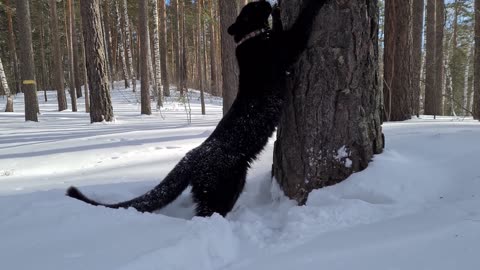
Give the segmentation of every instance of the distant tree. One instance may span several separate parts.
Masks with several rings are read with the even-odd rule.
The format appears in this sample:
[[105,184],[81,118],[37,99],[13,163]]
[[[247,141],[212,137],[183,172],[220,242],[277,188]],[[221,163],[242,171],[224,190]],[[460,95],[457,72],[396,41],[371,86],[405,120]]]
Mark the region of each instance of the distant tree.
[[5,112],[13,112],[13,95],[12,95],[8,85],[4,70],[1,58],[0,59],[0,85],[3,89],[4,92],[7,97]]
[[203,79],[203,72],[202,57],[202,36],[201,31],[203,23],[202,12],[203,0],[197,0],[196,21],[198,28],[197,35],[196,33],[197,47],[197,68],[196,66],[199,76],[199,86],[201,102],[201,109],[202,115],[206,115],[205,109],[204,88],[203,89],[204,84]]
[[161,74],[164,96],[170,96],[170,85],[168,68],[167,52],[168,48],[167,47],[167,31],[166,27],[167,23],[166,16],[166,5],[165,0],[159,0],[158,7],[159,5],[159,36],[160,54],[161,70]]
[[25,109],[25,120],[38,122],[38,117],[37,115],[39,111],[38,106],[38,102],[36,90],[35,68],[33,54],[32,36],[31,25],[30,9],[28,0],[19,0],[16,2],[17,12],[17,20],[18,30],[20,70],[21,70],[20,77],[22,84],[22,89],[24,93]]
[[152,36],[153,49],[154,69],[153,67],[154,73],[154,79],[155,87],[157,91],[157,108],[163,107],[163,92],[161,84],[161,69],[160,48],[159,25],[158,21],[159,17],[158,10],[158,0],[151,0],[152,11],[153,23],[152,31],[153,35]]
[[68,26],[68,33],[67,37],[68,41],[67,44],[69,63],[70,70],[69,70],[71,78],[70,90],[70,94],[72,106],[72,111],[75,112],[77,111],[77,99],[75,87],[75,61],[74,56],[75,52],[73,46],[73,40],[77,38],[74,37],[74,32],[73,7],[72,0],[67,0],[67,4]]
[[384,102],[386,117],[386,121],[403,121],[411,118],[413,111],[412,96],[413,96],[411,84],[412,78],[412,68],[411,64],[412,56],[412,49],[410,21],[411,15],[411,0],[405,1],[396,0],[386,1],[385,10],[385,42],[384,65],[384,80],[385,84],[384,88]]
[[22,92],[21,91],[20,75],[19,70],[18,61],[16,45],[15,36],[13,26],[12,11],[12,7],[9,0],[4,0],[4,4],[6,9],[7,22],[8,32],[8,48],[10,56],[13,78],[13,92],[16,93]]
[[70,18],[71,22],[70,29],[72,44],[73,63],[74,71],[74,81],[76,93],[76,95],[78,98],[82,97],[81,80],[80,75],[79,56],[78,51],[79,53],[78,35],[76,21],[75,0],[70,0],[68,0],[73,2],[71,4],[70,2],[71,9],[71,13],[70,11],[71,16]]
[[140,47],[141,61],[140,65],[141,85],[141,114],[151,115],[150,93],[149,90],[149,71],[148,64],[149,52],[148,25],[148,5],[147,0],[138,0],[139,16],[139,29]]
[[57,91],[58,111],[62,111],[67,109],[67,104],[66,97],[64,89],[64,75],[61,49],[59,37],[60,37],[59,32],[58,26],[57,7],[56,8],[57,0],[50,0],[50,4],[51,36],[51,43],[53,47],[52,49],[54,76],[53,75],[54,86]]
[[445,4],[444,0],[437,0],[436,5],[435,38],[435,73],[436,77],[435,78],[436,92],[435,99],[436,115],[443,115],[443,98],[445,90],[444,79],[445,74],[444,57],[444,39],[445,17]]
[[111,103],[109,88],[108,71],[106,59],[105,49],[102,26],[101,22],[99,0],[81,0],[81,12],[83,27],[83,31],[86,63],[89,85],[91,90],[90,101],[90,118],[92,123],[105,121],[110,122],[114,119],[113,109]]
[[238,66],[236,61],[235,52],[236,45],[233,39],[229,35],[227,31],[228,27],[234,22],[237,16],[237,3],[233,1],[218,0],[220,15],[221,43],[222,67],[223,90],[223,113],[226,114],[230,108],[237,95],[239,79],[238,80],[239,73]]
[[[309,192],[313,189],[335,184],[345,179],[350,175],[366,168],[374,155],[382,152],[383,144],[380,110],[380,91],[378,77],[378,8],[376,0],[359,0],[355,1],[327,1],[317,18],[307,49],[292,70],[292,74],[287,84],[286,106],[278,129],[274,152],[273,173],[286,195],[301,203],[305,203]],[[299,0],[281,1],[282,15],[286,27],[292,24],[303,1]]]
[[208,25],[208,31],[210,35],[210,74],[211,80],[210,89],[210,93],[217,96],[221,95],[224,92],[219,89],[219,76],[217,76],[218,70],[218,63],[223,64],[217,61],[217,57],[218,58],[216,45],[217,43],[216,36],[217,36],[215,23],[214,19],[216,16],[215,4],[215,0],[209,0],[209,9],[210,21]]
[[130,20],[128,12],[128,5],[127,0],[123,0],[122,10],[123,16],[123,29],[125,37],[125,56],[127,63],[126,62],[127,65],[128,77],[131,78],[133,91],[135,92],[136,86],[136,78],[133,66],[133,58],[131,45],[131,41],[132,37],[131,38],[130,24]]

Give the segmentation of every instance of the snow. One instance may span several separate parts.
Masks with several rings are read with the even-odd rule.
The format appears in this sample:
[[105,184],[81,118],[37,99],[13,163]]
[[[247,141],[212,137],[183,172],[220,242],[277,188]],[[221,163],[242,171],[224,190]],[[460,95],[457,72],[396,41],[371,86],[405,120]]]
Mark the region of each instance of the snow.
[[[406,122],[385,124],[386,151],[375,158],[365,171],[357,173],[338,185],[312,192],[305,206],[297,206],[283,196],[278,186],[270,180],[273,145],[273,138],[249,173],[245,190],[234,209],[226,218],[216,215],[209,218],[194,218],[192,203],[187,190],[171,205],[155,214],[144,214],[131,210],[115,210],[91,206],[64,196],[65,189],[71,185],[80,186],[85,193],[104,202],[113,202],[128,199],[149,189],[161,180],[186,152],[199,144],[212,132],[222,113],[221,100],[207,96],[207,115],[201,116],[197,91],[192,93],[192,123],[188,124],[184,107],[175,97],[168,100],[164,109],[150,116],[140,116],[136,96],[128,90],[121,90],[119,86],[112,94],[116,119],[114,123],[90,124],[88,113],[56,112],[55,92],[49,93],[49,103],[41,102],[40,123],[25,123],[22,112],[23,98],[18,95],[15,100],[16,113],[0,113],[0,269],[47,269],[51,270],[100,269],[144,270],[155,269],[277,269],[369,269],[463,269],[480,269],[478,254],[480,247],[480,172],[477,166],[480,158],[480,124],[470,119],[444,117],[436,120],[426,116]],[[338,156],[345,157],[346,149],[339,149]],[[4,108],[5,99],[0,98],[0,108]],[[79,108],[83,109],[83,98],[79,98]]]

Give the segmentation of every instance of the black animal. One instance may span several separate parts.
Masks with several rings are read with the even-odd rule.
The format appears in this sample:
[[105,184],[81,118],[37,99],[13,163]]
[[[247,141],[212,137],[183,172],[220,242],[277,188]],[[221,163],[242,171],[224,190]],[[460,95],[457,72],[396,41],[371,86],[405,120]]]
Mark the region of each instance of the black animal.
[[[187,153],[161,183],[145,194],[131,200],[114,204],[99,203],[88,198],[73,186],[68,189],[67,195],[93,205],[100,205],[112,208],[134,208],[141,212],[150,212],[160,209],[173,201],[191,184],[197,216],[209,216],[216,212],[224,216],[232,209],[244,187],[248,168],[264,147],[278,124],[285,95],[284,89],[287,69],[294,63],[299,55],[306,47],[314,18],[326,0],[306,0],[298,19],[290,30],[283,31],[278,7],[273,7],[265,0],[250,3],[244,7],[233,25],[229,26],[228,33],[233,36],[237,44],[236,54],[240,70],[239,87],[238,95],[232,106],[213,132],[201,145]],[[269,28],[268,19],[271,14],[273,18],[273,30]]]

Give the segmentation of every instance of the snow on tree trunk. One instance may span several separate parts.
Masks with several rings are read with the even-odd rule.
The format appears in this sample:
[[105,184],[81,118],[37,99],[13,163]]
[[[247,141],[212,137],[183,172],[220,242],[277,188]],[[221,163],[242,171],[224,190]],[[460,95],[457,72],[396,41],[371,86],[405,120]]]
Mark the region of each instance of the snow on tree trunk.
[[[318,16],[313,27],[312,36],[306,50],[295,66],[288,84],[287,102],[277,134],[274,152],[273,174],[287,196],[305,204],[309,192],[314,189],[332,185],[344,180],[353,173],[366,169],[374,154],[383,152],[383,140],[380,115],[381,96],[379,91],[378,68],[378,27],[377,0],[359,0],[357,1],[328,1]],[[282,1],[282,14],[287,28],[293,22],[301,4],[300,0]]]
[[3,89],[7,98],[7,100],[5,112],[13,112],[13,97],[11,94],[6,78],[2,62],[1,58],[0,60],[0,85]]

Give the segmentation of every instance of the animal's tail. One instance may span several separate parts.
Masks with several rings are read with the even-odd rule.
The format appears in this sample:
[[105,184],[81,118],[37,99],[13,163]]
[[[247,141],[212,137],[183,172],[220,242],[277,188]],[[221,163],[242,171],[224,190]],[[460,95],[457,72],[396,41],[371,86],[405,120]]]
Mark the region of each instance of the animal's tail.
[[189,177],[185,175],[180,175],[176,174],[174,169],[164,180],[153,189],[142,195],[133,199],[127,201],[114,204],[106,204],[97,202],[87,197],[74,187],[70,187],[65,194],[68,196],[82,201],[95,206],[104,206],[110,208],[128,208],[132,207],[141,212],[152,212],[165,206],[174,200],[186,189],[190,182]]

